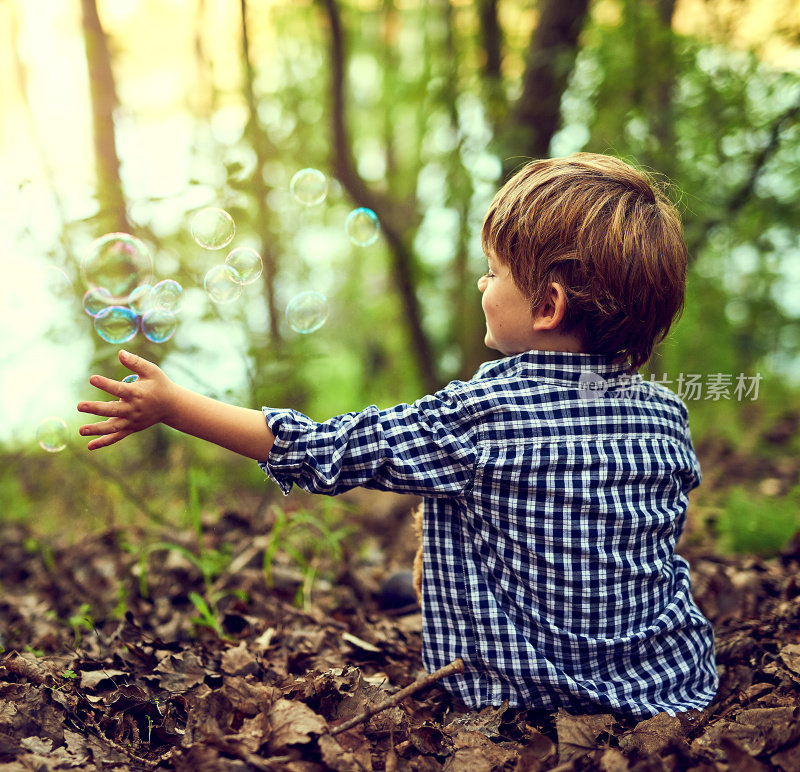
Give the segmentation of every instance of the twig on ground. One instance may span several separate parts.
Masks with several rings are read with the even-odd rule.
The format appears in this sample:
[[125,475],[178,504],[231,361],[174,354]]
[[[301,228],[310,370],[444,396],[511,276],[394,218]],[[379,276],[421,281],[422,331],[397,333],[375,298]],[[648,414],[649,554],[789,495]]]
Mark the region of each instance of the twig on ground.
[[383,702],[369,707],[365,711],[337,726],[331,730],[331,735],[337,735],[349,729],[379,713],[398,704],[408,697],[429,686],[443,678],[464,672],[464,662],[458,658],[447,665],[429,674],[424,675],[391,696]]

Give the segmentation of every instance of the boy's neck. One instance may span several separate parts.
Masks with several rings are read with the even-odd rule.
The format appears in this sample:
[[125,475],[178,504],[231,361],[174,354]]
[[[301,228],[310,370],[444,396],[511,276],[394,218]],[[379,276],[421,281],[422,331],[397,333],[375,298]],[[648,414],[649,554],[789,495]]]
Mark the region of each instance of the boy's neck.
[[576,335],[572,333],[565,333],[557,330],[536,330],[533,349],[543,351],[550,351],[568,353],[586,353],[581,339]]

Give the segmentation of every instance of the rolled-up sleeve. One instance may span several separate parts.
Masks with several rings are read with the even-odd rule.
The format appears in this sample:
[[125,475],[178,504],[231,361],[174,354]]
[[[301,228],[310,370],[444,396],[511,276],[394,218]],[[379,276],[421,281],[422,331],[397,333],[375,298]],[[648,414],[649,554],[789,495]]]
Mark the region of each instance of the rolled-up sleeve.
[[476,429],[467,409],[454,391],[443,390],[411,404],[403,404],[383,410],[371,406],[362,411],[340,415],[319,424],[298,411],[263,408],[265,420],[276,438],[268,459],[258,465],[287,494],[294,484],[308,492],[335,495],[357,486],[428,496],[452,496],[460,493],[472,482],[476,457]]

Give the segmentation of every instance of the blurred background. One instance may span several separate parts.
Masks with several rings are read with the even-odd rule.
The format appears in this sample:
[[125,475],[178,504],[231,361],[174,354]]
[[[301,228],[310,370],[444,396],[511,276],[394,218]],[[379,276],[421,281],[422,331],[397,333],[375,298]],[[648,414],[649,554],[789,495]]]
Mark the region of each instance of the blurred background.
[[[128,232],[145,242],[153,257],[153,280],[177,279],[186,297],[175,335],[157,344],[139,335],[124,346],[159,363],[172,378],[209,396],[250,406],[292,406],[320,420],[340,412],[413,400],[497,356],[485,348],[476,278],[486,269],[478,235],[485,209],[502,181],[527,159],[586,150],[616,155],[655,171],[682,212],[691,261],[686,311],[646,371],[686,397],[705,479],[693,502],[687,540],[705,549],[773,554],[800,526],[800,6],[794,0],[240,0],[0,0],[0,320],[0,518],[67,532],[144,522],[184,522],[190,498],[210,510],[262,510],[280,496],[255,465],[159,427],[98,454],[87,453],[74,403],[97,394],[87,383],[93,371],[122,378],[116,346],[99,337],[81,302],[87,288],[79,268],[93,239],[110,232]],[[233,304],[215,305],[203,291],[203,276],[226,256],[197,246],[190,233],[192,213],[209,206],[224,208],[236,222],[232,247],[253,247],[263,258],[264,273]],[[286,303],[306,289],[323,293],[330,304],[327,322],[312,334],[299,334],[285,323]],[[303,168],[317,169],[328,177],[328,196],[317,206],[302,206],[289,191],[293,175]],[[345,234],[345,217],[357,206],[374,210],[381,225],[379,240],[364,248]],[[49,454],[37,444],[36,429],[48,415],[63,418],[70,432],[65,450]]]

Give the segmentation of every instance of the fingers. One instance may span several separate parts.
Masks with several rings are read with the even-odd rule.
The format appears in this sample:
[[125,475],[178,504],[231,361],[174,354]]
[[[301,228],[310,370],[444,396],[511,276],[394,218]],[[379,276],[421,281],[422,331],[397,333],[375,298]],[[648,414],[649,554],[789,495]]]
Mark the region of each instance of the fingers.
[[84,413],[88,413],[94,415],[108,417],[115,417],[120,415],[122,408],[122,403],[115,401],[94,401],[88,402],[84,401],[77,404],[77,411]]
[[129,385],[100,375],[92,375],[89,380],[90,384],[116,397],[122,397],[127,394]]
[[146,376],[158,368],[156,365],[141,357],[125,350],[120,350],[118,356],[121,363],[130,370],[141,376]]
[[112,445],[128,436],[131,432],[124,431],[120,431],[108,435],[104,435],[100,437],[93,439],[88,443],[87,448],[91,451]]

